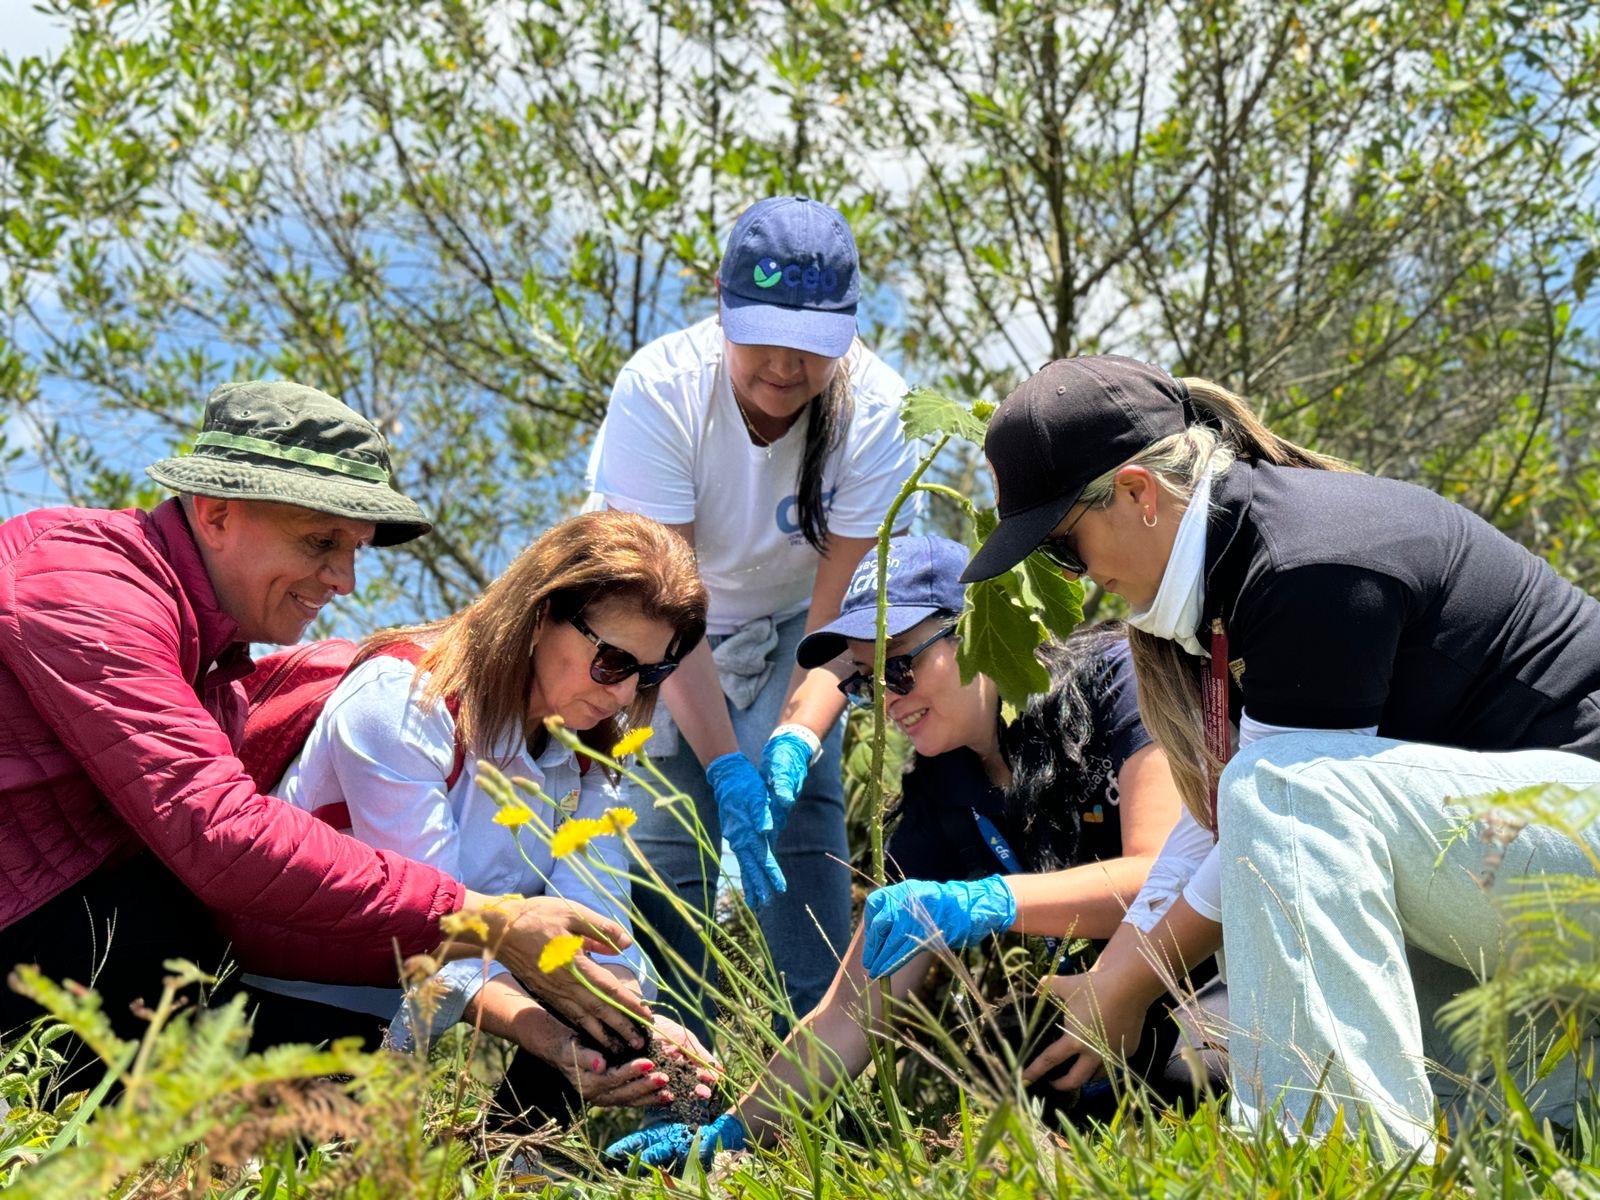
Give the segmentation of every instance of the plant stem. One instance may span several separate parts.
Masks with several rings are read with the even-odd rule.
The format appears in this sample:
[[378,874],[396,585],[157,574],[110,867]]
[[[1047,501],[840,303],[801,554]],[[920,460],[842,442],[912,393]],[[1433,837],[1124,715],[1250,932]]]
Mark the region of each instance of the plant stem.
[[[920,479],[952,436],[945,433],[923,458],[905,482],[889,507],[877,533],[877,594],[873,675],[873,717],[870,777],[868,787],[868,821],[871,877],[874,884],[881,885],[884,880],[883,842],[883,797],[882,774],[886,750],[887,728],[885,685],[888,546],[900,510],[908,498],[918,490]],[[920,485],[930,489],[936,485]]]
[[916,490],[942,496],[961,507],[970,517],[974,508],[972,500],[957,490],[944,484],[930,483],[918,483]]
[[[870,776],[868,787],[868,820],[871,880],[880,887],[884,881],[883,832],[883,772],[887,738],[885,670],[887,639],[887,592],[888,546],[901,507],[919,489],[919,480],[952,436],[944,433],[908,477],[888,509],[877,533],[877,587],[873,678],[873,715]],[[880,1036],[869,1033],[868,1042],[876,1068],[876,1079],[891,1127],[903,1131],[906,1123],[896,1092],[893,1049]],[[893,1000],[890,977],[878,981],[886,1029]]]

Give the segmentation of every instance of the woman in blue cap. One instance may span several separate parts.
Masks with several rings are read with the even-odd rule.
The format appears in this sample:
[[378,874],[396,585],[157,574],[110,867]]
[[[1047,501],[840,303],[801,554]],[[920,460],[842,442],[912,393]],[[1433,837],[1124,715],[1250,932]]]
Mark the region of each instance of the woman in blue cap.
[[[831,978],[849,928],[849,888],[839,747],[843,698],[830,671],[784,670],[803,634],[836,616],[847,582],[915,461],[898,422],[905,382],[855,338],[860,273],[852,233],[837,210],[802,197],[775,197],[753,204],[736,223],[718,274],[719,315],[649,343],[625,365],[616,383],[589,467],[592,504],[636,512],[674,527],[693,544],[710,599],[708,643],[689,655],[661,692],[675,730],[658,721],[651,757],[678,789],[692,797],[712,848],[725,836],[738,861],[744,897],[758,916],[795,1011],[813,1006]],[[685,1023],[703,1033],[712,1008],[704,993],[708,965],[702,937],[659,896],[637,897],[645,946],[663,973],[663,999],[677,997]],[[716,852],[703,853],[683,813],[642,803],[636,840],[651,863],[695,911],[710,913],[719,866]]]
[[[869,1060],[866,1028],[879,1017],[878,989],[869,980],[891,975],[894,995],[903,997],[921,982],[937,950],[968,948],[1006,931],[1053,937],[1109,938],[1117,928],[1180,813],[1180,802],[1164,757],[1142,727],[1126,642],[1117,626],[1085,630],[1043,652],[1053,683],[1013,723],[1004,723],[993,682],[981,674],[962,685],[955,652],[955,624],[965,600],[959,578],[967,557],[959,543],[917,536],[891,542],[888,584],[887,714],[915,749],[887,857],[896,882],[869,895],[864,918],[826,997],[771,1059],[764,1079],[698,1138],[685,1126],[663,1126],[633,1134],[610,1150],[657,1166],[680,1165],[693,1144],[707,1160],[716,1146],[739,1148],[750,1130],[766,1138],[779,1124],[786,1091],[829,1086],[841,1071],[857,1074]],[[838,619],[803,640],[797,660],[806,667],[843,659],[848,675],[839,686],[851,698],[870,702],[877,571],[875,551],[858,566]],[[1170,1098],[1200,1090],[1185,1057],[1175,1053],[1179,1026],[1163,1012],[1150,1017],[1137,1061],[1156,1091]],[[829,1053],[807,1054],[802,1044],[813,1038]],[[1207,998],[1214,1011],[1222,999],[1213,988]]]
[[[1124,924],[1090,972],[1054,982],[1067,1011],[1064,1033],[1023,1076],[1035,1080],[1068,1064],[1068,1088],[1093,1077],[1102,1052],[1137,1037],[1140,1010],[1164,988],[1153,962],[1196,962],[1225,943],[1235,1031],[1229,1051],[1234,1111],[1246,1124],[1272,1119],[1298,1135],[1357,1128],[1357,1117],[1384,1144],[1425,1155],[1438,1129],[1437,1105],[1455,1120],[1496,1094],[1477,1088],[1478,1065],[1458,1055],[1437,1018],[1441,1005],[1515,962],[1512,916],[1530,904],[1560,909],[1563,936],[1580,946],[1600,931],[1594,914],[1541,894],[1543,876],[1594,876],[1600,825],[1582,803],[1566,806],[1562,786],[1546,793],[1556,821],[1489,807],[1493,795],[1558,785],[1600,785],[1600,604],[1460,505],[1409,483],[1366,476],[1273,435],[1237,395],[1118,355],[1063,359],[1040,369],[998,407],[984,448],[996,476],[1000,521],[965,573],[983,579],[1009,569],[1036,548],[1129,601],[1142,713],[1168,756],[1187,810]],[[1519,1038],[1503,1067],[1534,1114],[1570,1126],[1577,1098],[1589,1092],[1592,1051],[1547,1055],[1566,1035]]]

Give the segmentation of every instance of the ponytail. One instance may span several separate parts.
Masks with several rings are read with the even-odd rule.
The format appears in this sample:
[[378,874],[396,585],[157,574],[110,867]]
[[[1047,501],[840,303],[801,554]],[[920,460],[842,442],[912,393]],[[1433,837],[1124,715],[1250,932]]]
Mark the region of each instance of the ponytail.
[[1215,428],[1236,458],[1254,462],[1262,461],[1278,466],[1345,471],[1356,470],[1342,460],[1303,448],[1271,432],[1240,397],[1218,384],[1198,377],[1189,377],[1182,380],[1198,416],[1203,424]]
[[[1187,504],[1200,480],[1209,472],[1216,478],[1223,476],[1236,459],[1299,468],[1354,472],[1345,461],[1311,451],[1272,434],[1241,398],[1217,384],[1200,378],[1185,378],[1185,383],[1199,423],[1153,444],[1125,464],[1149,468],[1165,491]],[[1175,783],[1188,811],[1201,826],[1211,828],[1210,792],[1224,765],[1206,745],[1201,684],[1192,659],[1176,642],[1129,627],[1128,636],[1138,686],[1141,717],[1148,732],[1165,753]],[[1097,504],[1109,498],[1115,481],[1115,470],[1090,483],[1083,491],[1083,500]]]

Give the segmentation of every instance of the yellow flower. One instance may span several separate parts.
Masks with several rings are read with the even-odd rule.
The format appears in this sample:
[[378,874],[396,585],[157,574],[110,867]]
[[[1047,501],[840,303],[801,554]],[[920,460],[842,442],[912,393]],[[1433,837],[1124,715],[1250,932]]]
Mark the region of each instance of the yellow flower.
[[631,808],[621,807],[613,807],[606,810],[604,815],[603,822],[608,828],[608,832],[619,833],[635,824],[637,820],[637,815]]
[[531,821],[534,815],[533,811],[524,803],[517,801],[501,806],[493,817],[493,821],[509,828],[515,829]]
[[593,838],[612,831],[606,822],[587,818],[573,818],[562,824],[550,840],[551,851],[554,857],[561,858],[584,849]]
[[486,941],[489,936],[489,930],[486,922],[479,916],[466,914],[458,911],[441,916],[439,924],[441,932],[448,937],[469,932]]
[[550,973],[570,965],[584,945],[584,937],[575,934],[557,935],[551,939],[541,953],[538,964],[541,972]]
[[641,748],[653,735],[653,729],[647,726],[628,731],[613,747],[611,754],[614,759],[621,759],[638,752]]

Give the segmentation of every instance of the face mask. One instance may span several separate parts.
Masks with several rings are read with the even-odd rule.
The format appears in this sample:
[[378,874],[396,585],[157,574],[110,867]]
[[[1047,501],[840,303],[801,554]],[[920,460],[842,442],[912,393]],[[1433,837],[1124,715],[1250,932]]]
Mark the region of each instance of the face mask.
[[1150,635],[1177,642],[1190,654],[1203,658],[1204,652],[1196,636],[1201,614],[1203,594],[1205,548],[1212,475],[1209,469],[1196,486],[1191,500],[1183,516],[1154,601],[1148,609],[1128,617],[1130,625]]

